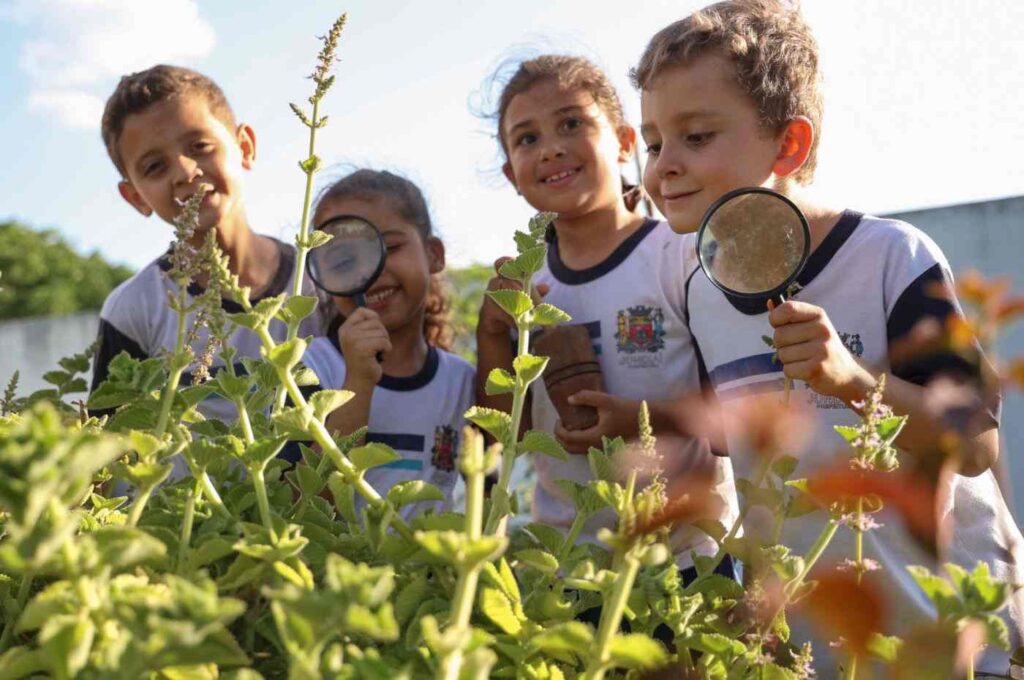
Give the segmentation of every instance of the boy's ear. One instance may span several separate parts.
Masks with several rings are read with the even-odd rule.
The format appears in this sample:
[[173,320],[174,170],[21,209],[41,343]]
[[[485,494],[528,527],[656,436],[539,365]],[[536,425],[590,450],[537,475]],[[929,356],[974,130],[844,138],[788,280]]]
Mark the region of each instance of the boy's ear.
[[630,125],[623,125],[618,128],[617,133],[620,148],[618,162],[623,163],[629,161],[632,157],[636,149],[637,137],[636,130]]
[[797,116],[788,123],[779,138],[780,142],[779,151],[771,170],[778,178],[786,177],[796,172],[806,163],[815,137],[815,133],[813,125],[807,117]]
[[243,123],[238,126],[236,133],[236,137],[242,154],[242,164],[245,169],[251,169],[256,159],[256,137],[253,128],[247,124]]
[[439,238],[431,237],[426,241],[427,254],[430,274],[437,274],[443,271],[445,267],[445,248],[443,243]]
[[506,161],[502,167],[502,171],[507,179],[513,186],[517,190],[517,194],[519,192],[519,188],[515,178],[513,170],[510,162]]
[[141,214],[147,218],[153,213],[153,209],[146,202],[135,188],[133,184],[128,180],[123,179],[118,184],[118,191],[122,198]]

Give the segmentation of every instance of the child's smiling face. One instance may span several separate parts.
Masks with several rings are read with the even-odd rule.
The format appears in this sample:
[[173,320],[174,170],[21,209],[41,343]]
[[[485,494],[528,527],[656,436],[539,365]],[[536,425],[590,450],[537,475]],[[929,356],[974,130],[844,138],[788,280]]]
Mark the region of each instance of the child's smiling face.
[[179,96],[155,103],[144,110],[127,117],[117,144],[127,176],[119,185],[120,194],[141,213],[147,216],[155,212],[164,221],[171,222],[180,211],[178,202],[193,194],[204,183],[212,188],[202,203],[200,214],[200,233],[213,226],[228,227],[234,217],[244,214],[242,202],[242,172],[252,167],[255,157],[255,135],[250,127],[241,124],[236,131],[230,130],[223,121],[211,112],[205,100],[197,96]]
[[634,129],[624,125],[616,129],[590,93],[582,89],[564,89],[553,79],[545,79],[512,98],[504,115],[501,130],[508,160],[504,167],[505,175],[535,209],[556,212],[567,219],[621,202],[621,175],[618,166],[630,158],[635,141]]
[[[385,328],[391,333],[413,322],[422,328],[427,295],[429,291],[430,276],[444,269],[444,247],[437,238],[424,238],[416,225],[409,222],[395,209],[387,198],[344,198],[326,199],[317,209],[314,221],[318,224],[340,215],[355,215],[372,223],[380,230],[386,249],[384,267],[377,279],[365,293],[366,307],[378,313]],[[357,307],[353,298],[335,296],[334,301],[340,313],[345,316],[351,315]]]
[[755,103],[738,85],[734,66],[726,57],[709,52],[684,65],[670,66],[657,76],[641,94],[642,116],[641,134],[648,149],[648,157],[644,173],[644,187],[676,232],[696,231],[707,208],[724,193],[741,187],[773,185],[777,178],[792,172],[787,163],[780,164],[787,156],[787,137],[785,133],[773,134],[761,125]]

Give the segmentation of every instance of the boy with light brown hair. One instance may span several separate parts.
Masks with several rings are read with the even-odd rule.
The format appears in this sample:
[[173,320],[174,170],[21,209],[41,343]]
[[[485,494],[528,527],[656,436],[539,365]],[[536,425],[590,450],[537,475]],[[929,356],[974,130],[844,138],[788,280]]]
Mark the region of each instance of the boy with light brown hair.
[[[229,260],[229,267],[252,292],[252,302],[289,291],[296,260],[294,247],[252,231],[244,206],[243,175],[255,166],[257,137],[251,125],[237,122],[222,90],[209,78],[193,70],[174,66],[159,65],[123,77],[106,104],[102,120],[102,137],[109,155],[120,175],[118,190],[123,199],[145,218],[154,214],[170,224],[181,210],[181,203],[204,185],[209,189],[199,208],[199,225],[189,242],[197,251],[210,229],[216,228],[217,241]],[[171,266],[166,252],[111,292],[102,309],[92,385],[94,389],[107,378],[110,360],[123,351],[140,360],[175,347],[177,320],[167,304],[168,294],[177,296],[178,286],[164,274]],[[237,326],[227,342],[237,350],[236,359],[260,356],[260,341],[252,331]],[[234,412],[227,401],[212,396],[199,407],[210,417],[227,418]],[[192,345],[197,357],[207,344],[208,329],[201,328]],[[287,329],[276,319],[270,329],[276,340],[283,340]],[[202,294],[204,281],[191,283],[187,292],[191,298]],[[311,316],[300,330],[307,335],[317,330]],[[221,300],[227,312],[242,311],[234,301]],[[304,293],[311,294],[312,286],[304,280]],[[187,327],[192,327],[195,313],[188,314]]]
[[[815,409],[822,427],[814,441],[820,449],[801,457],[800,476],[822,466],[842,464],[844,455],[832,425],[854,425],[870,391],[885,374],[884,402],[909,420],[896,444],[914,457],[936,452],[944,428],[932,388],[939,379],[954,381],[981,401],[980,372],[952,352],[897,363],[891,349],[908,340],[913,329],[960,314],[947,261],[933,241],[909,224],[811,203],[800,187],[812,181],[823,115],[816,41],[797,9],[777,0],[735,0],[711,5],[663,29],[653,37],[631,75],[643,98],[641,132],[649,153],[643,185],[676,232],[695,232],[711,203],[728,192],[742,187],[765,187],[781,192],[801,208],[809,220],[811,256],[797,280],[797,292],[770,312],[765,299],[734,298],[717,289],[700,269],[687,282],[687,312],[704,382],[713,389],[725,412],[756,405],[757,399],[782,397],[784,376],[798,382],[792,399]],[[960,473],[953,478],[947,504],[938,510],[954,525],[948,559],[969,567],[983,559],[999,578],[1022,583],[1020,531],[1013,522],[990,469],[998,455],[998,409],[980,409],[984,417],[964,436]],[[909,564],[936,565],[913,543],[898,517],[884,512],[879,518],[885,526],[868,533],[868,558],[856,568],[884,567],[878,582],[891,613],[883,633],[902,634],[915,624],[934,619],[934,611],[904,567]],[[781,542],[804,555],[820,530],[821,518],[787,520]],[[854,555],[851,532],[841,530],[825,555],[835,563]],[[752,478],[752,460],[737,454],[738,432],[727,430],[737,476]],[[1021,645],[1021,604],[1016,597],[1009,608],[1012,647]],[[979,667],[1006,672],[1007,656],[991,649]],[[764,335],[773,335],[775,350],[764,347]],[[815,646],[817,656],[829,653],[820,639]]]

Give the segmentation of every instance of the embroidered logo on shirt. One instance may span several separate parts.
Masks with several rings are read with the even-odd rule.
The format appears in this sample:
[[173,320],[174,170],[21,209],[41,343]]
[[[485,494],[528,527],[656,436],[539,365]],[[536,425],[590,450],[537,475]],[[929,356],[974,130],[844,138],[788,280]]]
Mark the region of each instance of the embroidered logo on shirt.
[[850,353],[857,357],[863,357],[864,346],[859,333],[852,333],[838,332],[839,336],[843,344]]
[[448,425],[443,425],[435,428],[435,436],[432,454],[431,462],[434,467],[439,470],[450,472],[454,470],[454,462],[456,454],[457,435],[455,429]]
[[665,347],[663,325],[664,317],[660,307],[654,307],[643,305],[637,305],[618,312],[617,319],[617,331],[615,336],[618,352],[627,354],[650,353],[655,353]]

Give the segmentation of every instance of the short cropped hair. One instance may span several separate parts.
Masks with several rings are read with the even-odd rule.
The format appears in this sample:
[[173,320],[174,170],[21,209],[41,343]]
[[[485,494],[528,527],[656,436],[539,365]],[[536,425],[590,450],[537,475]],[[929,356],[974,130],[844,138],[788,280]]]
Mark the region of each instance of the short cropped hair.
[[776,0],[729,0],[711,5],[667,26],[651,39],[638,64],[630,73],[634,86],[641,90],[648,89],[660,73],[673,66],[686,64],[707,53],[719,53],[735,63],[738,84],[754,101],[762,127],[775,134],[781,132],[789,121],[798,116],[806,116],[813,125],[815,134],[807,161],[793,176],[794,181],[807,185],[813,177],[823,115],[817,43],[795,4]]
[[118,147],[118,143],[128,116],[142,112],[151,105],[177,97],[194,96],[202,98],[208,106],[211,113],[233,131],[236,126],[235,117],[222,90],[212,79],[196,71],[186,68],[161,64],[142,71],[123,76],[106,103],[102,119],[101,134],[109,156],[121,174],[126,177],[126,171]]

